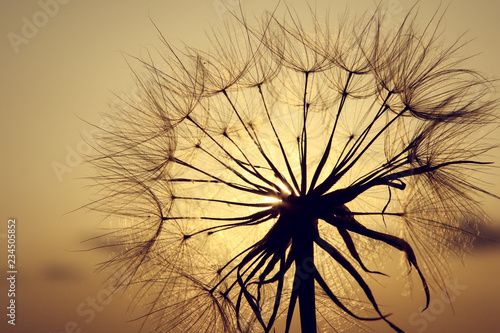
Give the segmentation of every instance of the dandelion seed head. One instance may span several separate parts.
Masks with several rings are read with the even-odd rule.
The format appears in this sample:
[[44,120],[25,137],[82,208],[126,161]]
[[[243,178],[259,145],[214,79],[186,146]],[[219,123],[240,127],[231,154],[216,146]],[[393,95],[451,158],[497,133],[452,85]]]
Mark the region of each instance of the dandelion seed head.
[[395,331],[400,331],[379,306],[368,282],[372,278],[383,279],[388,253],[398,252],[405,261],[404,273],[411,268],[429,305],[430,296],[428,281],[443,286],[447,252],[460,254],[470,246],[477,233],[477,223],[485,219],[476,196],[484,192],[476,178],[477,171],[486,166],[481,158],[490,148],[482,139],[486,126],[496,121],[496,100],[488,94],[489,82],[473,70],[466,69],[457,55],[463,45],[460,41],[444,47],[439,30],[439,19],[432,18],[425,27],[419,27],[414,12],[410,12],[397,29],[385,29],[382,12],[351,19],[342,15],[337,28],[313,18],[313,30],[309,33],[297,15],[288,10],[282,18],[275,13],[265,14],[260,27],[249,24],[243,14],[233,16],[234,22],[210,36],[212,50],[176,49],[163,39],[165,51],[139,60],[145,70],[134,70],[138,98],[126,100],[113,113],[113,126],[98,143],[97,177],[103,199],[95,202],[93,208],[130,219],[111,238],[125,249],[104,265],[122,267],[126,272],[120,284],[141,284],[138,299],[145,298],[146,319],[155,323],[158,331],[178,332],[269,332],[282,316],[288,331],[294,309],[298,308],[303,332],[323,325],[340,330],[368,321],[383,320]]

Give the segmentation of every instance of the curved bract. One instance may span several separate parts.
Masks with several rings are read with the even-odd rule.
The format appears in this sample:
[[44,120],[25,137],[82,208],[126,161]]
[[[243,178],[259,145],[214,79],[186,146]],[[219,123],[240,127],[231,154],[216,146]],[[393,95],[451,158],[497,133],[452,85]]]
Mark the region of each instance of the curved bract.
[[474,71],[464,68],[456,56],[462,45],[457,42],[448,47],[440,44],[436,18],[420,29],[411,12],[396,29],[385,29],[383,16],[378,12],[369,17],[342,19],[338,29],[316,23],[310,34],[295,15],[266,14],[260,26],[251,26],[243,16],[235,16],[226,36],[214,35],[212,54],[190,48],[176,52],[167,41],[159,59],[140,60],[146,71],[136,71],[138,97],[129,99],[110,117],[109,129],[97,147],[100,155],[93,160],[99,173],[95,178],[101,188],[102,199],[94,203],[92,208],[127,217],[128,222],[112,232],[112,243],[122,250],[106,264],[124,271],[121,284],[139,284],[139,296],[148,300],[146,318],[157,322],[158,332],[271,332],[279,315],[285,316],[286,332],[290,329],[293,310],[298,307],[303,332],[316,332],[320,321],[340,331],[344,324],[333,317],[337,316],[364,321],[383,320],[396,331],[401,331],[379,305],[369,283],[374,278],[389,281],[382,268],[386,253],[401,253],[418,278],[428,306],[431,295],[427,282],[443,282],[444,253],[464,251],[476,235],[476,224],[484,218],[473,195],[482,191],[472,173],[487,165],[480,157],[490,148],[480,140],[488,124],[493,123],[496,102],[489,97],[490,84]]

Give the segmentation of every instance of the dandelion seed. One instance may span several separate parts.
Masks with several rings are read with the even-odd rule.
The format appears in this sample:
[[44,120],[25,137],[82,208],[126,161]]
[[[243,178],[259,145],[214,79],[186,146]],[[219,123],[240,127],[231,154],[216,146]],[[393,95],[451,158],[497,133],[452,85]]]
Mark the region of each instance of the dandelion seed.
[[288,333],[294,311],[297,307],[303,332],[317,332],[320,322],[339,331],[344,328],[333,319],[332,314],[343,316],[346,322],[382,320],[395,331],[402,332],[378,304],[369,282],[373,279],[391,279],[383,271],[384,253],[394,250],[404,255],[413,276],[418,276],[427,307],[431,296],[429,282],[443,285],[444,255],[450,251],[462,253],[476,236],[476,224],[484,218],[474,195],[484,193],[472,173],[487,167],[481,156],[491,148],[483,143],[480,131],[495,121],[496,101],[490,97],[491,84],[476,72],[465,68],[457,56],[463,45],[460,41],[446,48],[440,40],[438,17],[419,29],[415,14],[410,11],[396,31],[383,28],[384,17],[378,11],[369,17],[349,19],[345,15],[337,30],[316,21],[311,34],[289,10],[283,19],[270,12],[256,28],[248,23],[245,17],[234,15],[235,24],[228,24],[227,37],[216,33],[213,39],[215,54],[194,49],[176,50],[163,38],[166,51],[159,59],[140,60],[146,72],[136,72],[138,99],[125,100],[114,114],[112,128],[97,145],[100,156],[93,160],[100,175],[95,177],[104,198],[93,203],[92,208],[130,218],[130,224],[112,234],[115,243],[126,248],[105,265],[125,270],[120,285],[141,285],[137,298],[148,300],[145,319],[156,323],[157,332],[272,332],[278,317],[283,316]]

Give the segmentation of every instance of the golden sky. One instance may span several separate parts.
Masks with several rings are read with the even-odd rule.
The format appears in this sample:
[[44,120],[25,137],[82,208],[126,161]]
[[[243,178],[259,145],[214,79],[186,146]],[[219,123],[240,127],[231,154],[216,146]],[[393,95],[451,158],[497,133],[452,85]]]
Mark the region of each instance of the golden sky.
[[[105,298],[109,290],[104,281],[106,274],[95,274],[95,264],[107,258],[107,252],[74,252],[87,247],[79,242],[95,235],[100,215],[82,210],[71,212],[89,201],[92,193],[85,178],[91,172],[81,157],[90,150],[84,140],[92,141],[94,133],[90,123],[100,123],[100,115],[107,112],[109,104],[118,101],[111,92],[119,94],[132,90],[133,84],[131,75],[122,53],[144,55],[146,50],[161,45],[152,21],[175,46],[184,43],[203,49],[209,46],[204,32],[222,26],[229,14],[223,7],[235,8],[236,0],[180,1],[167,0],[131,1],[32,0],[28,1],[1,1],[0,6],[0,32],[2,36],[0,52],[0,99],[1,103],[0,122],[1,179],[0,184],[0,269],[6,271],[6,228],[8,218],[17,218],[18,315],[16,327],[7,326],[3,309],[0,326],[2,332],[101,332],[109,331],[138,332],[138,323],[124,323],[141,312],[126,313],[131,296]],[[411,297],[406,297],[402,313],[393,320],[409,331],[442,332],[495,332],[500,326],[500,288],[498,283],[500,246],[486,250],[476,250],[465,260],[467,267],[455,264],[458,290],[453,306],[446,304],[441,312],[437,304],[431,317],[410,316],[417,311]],[[489,78],[500,77],[500,22],[498,18],[500,4],[486,0],[472,1],[452,0],[442,23],[446,40],[452,41],[464,32],[469,43],[464,50],[464,55],[477,54],[468,63]],[[338,1],[316,0],[317,11],[330,7],[330,12],[343,11],[349,2],[351,11],[358,12],[374,9],[374,1]],[[405,14],[415,2],[408,0],[388,0],[387,14],[396,20]],[[272,9],[276,1],[262,0],[242,0],[246,12],[260,16],[263,11]],[[494,222],[500,224],[500,201],[486,198],[483,206]],[[438,5],[432,0],[422,0],[420,4],[420,17],[429,18]],[[5,310],[7,284],[3,278],[0,287],[0,307]],[[299,13],[308,11],[302,1],[288,1]],[[486,179],[494,185],[500,183],[498,172]],[[498,185],[487,188],[499,195]],[[497,152],[490,158],[500,164]],[[102,301],[92,308],[93,299]],[[399,312],[400,308],[395,306],[391,312]],[[494,136],[500,139],[500,131]]]

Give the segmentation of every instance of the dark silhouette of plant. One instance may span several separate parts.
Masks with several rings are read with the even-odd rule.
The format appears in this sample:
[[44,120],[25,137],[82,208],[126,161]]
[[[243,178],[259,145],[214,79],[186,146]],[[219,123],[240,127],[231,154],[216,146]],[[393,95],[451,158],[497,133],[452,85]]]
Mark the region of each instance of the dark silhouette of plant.
[[446,268],[444,253],[465,251],[477,233],[476,223],[484,219],[474,195],[484,193],[473,173],[489,164],[479,158],[491,148],[483,139],[487,126],[497,120],[489,82],[476,72],[465,68],[457,52],[465,45],[459,41],[445,47],[440,41],[439,18],[434,17],[422,28],[411,11],[397,28],[385,29],[379,10],[371,16],[350,19],[343,15],[337,30],[314,20],[314,29],[308,34],[299,19],[288,10],[282,19],[275,13],[267,13],[260,26],[251,26],[244,15],[233,15],[234,24],[227,24],[227,36],[216,32],[212,39],[213,51],[206,52],[190,48],[176,50],[162,37],[166,50],[140,60],[146,71],[134,71],[138,89],[136,98],[126,99],[112,116],[109,129],[96,147],[100,154],[95,159],[102,198],[91,205],[95,209],[127,217],[130,223],[111,232],[112,244],[121,251],[105,265],[126,271],[119,284],[141,286],[137,298],[149,300],[146,318],[157,323],[157,332],[271,332],[279,315],[284,315],[288,333],[294,309],[298,307],[303,332],[317,332],[319,319],[339,331],[330,314],[338,314],[353,322],[383,320],[395,331],[401,332],[378,305],[367,279],[390,280],[382,271],[386,254],[393,251],[403,254],[411,271],[418,276],[428,306],[430,297],[429,280],[442,285]]

